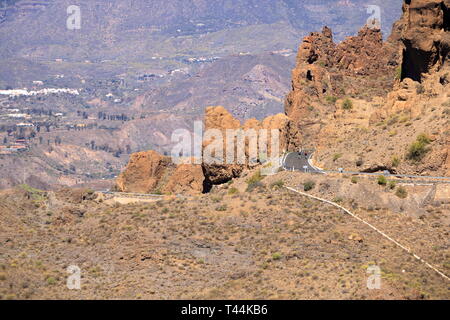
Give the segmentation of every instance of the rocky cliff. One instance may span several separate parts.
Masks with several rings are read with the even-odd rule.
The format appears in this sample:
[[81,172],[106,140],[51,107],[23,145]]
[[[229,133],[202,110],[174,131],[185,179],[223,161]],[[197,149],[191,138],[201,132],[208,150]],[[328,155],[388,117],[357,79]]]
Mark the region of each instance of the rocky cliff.
[[[286,99],[285,112],[294,122],[301,135],[294,147],[305,146],[317,149],[316,160],[321,166],[331,169],[342,167],[355,170],[368,171],[388,170],[395,172],[429,174],[450,174],[449,151],[449,109],[450,105],[449,92],[449,0],[404,0],[402,18],[394,24],[392,35],[384,43],[379,30],[363,27],[357,36],[350,37],[338,44],[334,44],[331,30],[325,27],[321,33],[312,33],[304,39],[299,49],[296,68],[292,71],[292,90]],[[420,156],[410,155],[419,135],[427,137],[425,146],[421,146]]]
[[398,50],[395,41],[383,42],[381,31],[364,26],[360,31],[357,36],[349,37],[339,44],[334,44],[332,30],[325,26],[321,33],[314,32],[305,37],[298,51],[297,64],[292,73],[292,90],[287,97],[285,105],[285,113],[294,120],[301,131],[303,139],[298,143],[313,146],[318,133],[323,126],[326,115],[336,111],[335,100],[347,96],[352,97],[369,98],[373,96],[386,94],[393,85],[395,71],[399,64]]
[[[186,163],[175,166],[169,157],[165,157],[154,151],[141,152],[132,155],[127,166],[116,182],[116,189],[122,192],[152,193],[156,192],[165,193],[183,193],[192,194],[209,192],[212,186],[225,183],[240,176],[244,171],[258,164],[250,164],[248,151],[249,143],[246,139],[245,144],[246,164],[231,164],[203,162],[201,165]],[[268,150],[270,154],[270,143],[272,138],[270,130],[277,130],[280,138],[280,154],[290,148],[290,144],[295,140],[296,132],[292,120],[283,114],[271,116],[261,121],[254,119],[248,120],[243,124],[232,116],[224,107],[219,106],[215,107],[209,107],[205,109],[204,126],[205,130],[215,129],[222,133],[222,158],[225,159],[227,150],[227,129],[239,129],[248,130],[253,129],[258,137],[260,129],[268,129]],[[213,141],[220,138],[209,139],[205,137],[203,144],[204,152]],[[236,141],[234,140],[236,156]]]

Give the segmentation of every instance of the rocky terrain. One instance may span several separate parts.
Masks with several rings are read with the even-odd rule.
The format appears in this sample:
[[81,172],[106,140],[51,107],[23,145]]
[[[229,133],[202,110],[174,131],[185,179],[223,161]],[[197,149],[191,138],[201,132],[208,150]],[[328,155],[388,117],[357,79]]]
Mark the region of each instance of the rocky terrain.
[[[171,157],[162,155],[152,150],[133,154],[127,166],[117,179],[115,190],[122,192],[171,194],[186,193],[207,193],[213,186],[226,183],[240,176],[245,169],[249,169],[258,165],[249,163],[228,165],[223,160],[219,163],[212,163],[200,160],[198,165],[194,159],[188,158],[180,164],[176,165]],[[294,124],[283,114],[271,116],[261,121],[250,119],[243,124],[232,116],[224,107],[208,107],[205,112],[204,125],[205,130],[216,129],[222,131],[223,135],[221,142],[223,146],[221,159],[226,159],[227,147],[226,129],[279,130],[279,137]],[[280,142],[280,149],[288,150],[290,141],[285,139]],[[203,152],[212,141],[204,141]],[[269,133],[268,139],[270,143],[271,136]],[[245,141],[247,148],[249,143]]]
[[[269,115],[283,112],[283,101],[289,90],[290,71],[294,66],[295,50],[300,38],[310,30],[317,29],[326,24],[333,27],[335,39],[341,40],[356,31],[370,16],[365,1],[302,1],[297,3],[281,0],[255,3],[247,0],[234,1],[232,7],[221,0],[210,2],[173,0],[161,2],[118,0],[112,2],[92,1],[81,5],[81,30],[70,30],[66,27],[68,1],[16,1],[0,0],[0,56],[2,63],[0,70],[0,89],[35,88],[36,81],[46,88],[73,88],[79,90],[81,96],[76,99],[32,97],[0,101],[4,108],[25,109],[29,107],[43,108],[65,113],[64,126],[72,124],[75,112],[79,111],[95,118],[99,112],[127,115],[128,120],[124,123],[105,124],[96,130],[73,132],[61,132],[46,135],[36,134],[35,140],[62,140],[57,147],[63,149],[57,155],[33,141],[28,147],[32,150],[17,157],[0,157],[0,165],[5,168],[4,181],[0,181],[0,188],[7,188],[24,182],[39,188],[47,188],[85,184],[98,188],[99,183],[105,188],[128,160],[127,146],[134,152],[154,149],[161,153],[170,151],[172,145],[170,139],[171,133],[178,128],[192,129],[192,121],[202,118],[205,107],[212,105],[223,105],[241,122],[254,118],[261,121]],[[385,2],[376,0],[371,3],[380,7],[383,33],[387,38],[392,24],[400,14],[400,0]],[[88,145],[93,141],[107,152],[93,150]],[[69,161],[78,154],[89,154],[78,161]],[[44,167],[39,173],[31,169],[36,165]],[[20,165],[25,163],[20,172],[14,170],[15,164]],[[6,131],[1,131],[0,136],[3,140]],[[98,163],[97,169],[92,168],[92,163]],[[68,156],[61,160],[60,153]]]
[[[356,37],[350,37],[337,45],[333,43],[330,30],[326,28],[320,33],[314,33],[305,38],[299,49],[296,67],[293,72],[293,89],[286,99],[286,113],[297,125],[302,136],[297,143],[317,149],[316,158],[317,164],[325,168],[336,169],[340,167],[352,170],[374,172],[380,170],[388,170],[392,172],[432,175],[448,175],[450,171],[449,92],[449,30],[448,1],[414,1],[404,3],[402,17],[395,25],[389,41],[383,42],[379,30],[363,28]],[[421,136],[425,138],[427,146],[414,144]],[[410,154],[413,147],[421,147],[420,153]]]
[[[449,204],[444,201],[427,197],[428,187],[408,187],[408,197],[400,198],[389,188],[378,185],[376,180],[359,179],[357,183],[340,177],[324,177],[285,173],[259,180],[251,179],[256,173],[247,171],[244,177],[222,186],[216,186],[210,194],[190,197],[169,197],[153,203],[138,203],[123,205],[111,202],[88,190],[67,189],[55,192],[42,192],[25,186],[15,190],[3,191],[0,195],[1,220],[0,295],[2,299],[332,299],[449,299],[448,285],[439,275],[359,221],[334,208],[287,191],[284,187],[289,185],[301,190],[311,180],[316,184],[310,193],[333,199],[376,226],[435,266],[448,273],[450,254],[448,250]],[[81,269],[81,290],[67,290],[67,266],[76,265]],[[380,290],[369,290],[367,268],[372,265],[380,266],[382,274]]]
[[[450,115],[448,44],[448,19],[445,2],[404,4],[404,16],[395,25],[391,37],[384,43],[380,29],[365,26],[355,37],[350,37],[338,44],[334,44],[332,30],[325,26],[321,33],[312,33],[304,39],[298,51],[297,64],[292,73],[292,90],[286,98],[285,109],[286,116],[274,127],[280,130],[282,136],[280,152],[295,151],[305,147],[316,149],[315,160],[320,167],[333,170],[340,168],[354,171],[369,172],[389,171],[393,173],[402,173],[441,176],[448,175],[450,171]],[[205,127],[223,130],[240,128],[240,123],[222,108],[208,108],[205,117]],[[225,169],[222,165],[217,183],[224,183],[242,173],[242,167],[234,165]],[[245,122],[243,128],[260,128],[254,118]],[[410,60],[422,61],[425,65],[417,75],[413,75],[418,64]],[[417,52],[424,52],[431,56],[429,60],[420,60]],[[206,175],[215,176],[217,170],[206,170],[203,164]],[[133,190],[122,186],[120,190]],[[270,122],[268,117],[262,124]]]
[[[191,155],[180,154],[176,159],[146,147],[147,151],[132,153],[128,164],[115,181],[115,192],[155,193],[161,196],[144,199],[134,198],[119,204],[120,195],[84,188],[41,190],[25,184],[0,192],[0,299],[355,299],[450,299],[448,276],[450,272],[449,232],[450,222],[450,189],[448,184],[424,179],[403,180],[396,177],[372,177],[344,174],[315,174],[281,171],[269,176],[263,176],[264,162],[224,165],[206,163],[190,164]],[[292,76],[292,87],[285,100],[285,113],[247,119],[248,113],[217,106],[192,111],[192,120],[202,118],[205,129],[274,129],[281,133],[280,153],[314,147],[313,163],[325,169],[343,168],[363,172],[384,172],[446,176],[450,175],[449,14],[450,0],[404,0],[402,17],[395,23],[390,38],[383,38],[381,30],[365,26],[355,35],[337,43],[329,26],[310,34],[301,42]],[[170,96],[175,107],[166,113],[157,112],[157,90],[139,94],[132,108],[140,113],[148,106],[154,113],[150,116],[123,122],[126,129],[113,130],[120,144],[142,139],[150,132],[144,129],[155,119],[183,120],[181,116],[205,80],[194,79],[191,84],[184,78],[180,84],[158,88]],[[281,82],[257,63],[237,70],[239,75],[229,88],[253,81],[256,74],[278,88]],[[81,290],[69,290],[66,285],[68,266],[78,266],[81,271]],[[369,269],[374,266],[381,269],[381,288],[374,290],[368,289]],[[354,216],[324,202],[294,192],[287,187],[330,201],[350,210]],[[201,146],[204,156],[213,142],[204,138]],[[69,161],[58,151],[47,154],[59,161]],[[165,134],[159,130],[155,140],[164,141]],[[355,2],[339,1],[346,8]],[[262,1],[261,8],[275,8]],[[189,94],[176,89],[189,88]],[[250,154],[246,142],[244,154]],[[257,9],[249,19],[256,19]]]

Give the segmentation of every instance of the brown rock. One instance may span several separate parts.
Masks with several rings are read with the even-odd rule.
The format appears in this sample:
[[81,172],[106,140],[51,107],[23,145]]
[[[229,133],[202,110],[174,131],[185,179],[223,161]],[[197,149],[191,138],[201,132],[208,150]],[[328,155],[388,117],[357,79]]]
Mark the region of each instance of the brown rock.
[[[330,97],[355,96],[365,96],[369,87],[375,94],[384,95],[391,89],[394,82],[394,74],[399,62],[398,51],[398,44],[394,41],[383,43],[381,31],[377,29],[372,29],[365,26],[360,31],[357,36],[349,37],[339,44],[334,44],[331,30],[325,27],[321,33],[312,33],[304,39],[298,51],[297,64],[292,73],[292,90],[286,98],[285,107],[285,113],[295,122],[290,128],[296,132],[295,137],[301,132],[300,142],[288,144],[291,151],[301,145],[315,147],[316,143],[315,139],[324,125],[327,115],[336,111],[336,106],[332,103]],[[285,137],[288,141],[292,139]]]
[[448,65],[448,54],[450,50],[449,19],[450,0],[415,0],[411,1],[405,1],[403,7],[403,15],[400,24],[404,25],[401,35],[401,40],[404,46],[402,64],[402,79],[409,78],[420,82],[424,74],[432,72],[437,72],[442,68]]
[[196,194],[204,192],[204,187],[205,175],[204,177],[202,166],[200,165],[180,164],[176,169],[163,189],[163,193],[186,194]]
[[121,192],[146,193],[151,193],[156,191],[162,178],[170,173],[173,169],[170,158],[161,155],[154,151],[146,151],[132,154],[125,171],[120,174],[116,181],[116,189]]

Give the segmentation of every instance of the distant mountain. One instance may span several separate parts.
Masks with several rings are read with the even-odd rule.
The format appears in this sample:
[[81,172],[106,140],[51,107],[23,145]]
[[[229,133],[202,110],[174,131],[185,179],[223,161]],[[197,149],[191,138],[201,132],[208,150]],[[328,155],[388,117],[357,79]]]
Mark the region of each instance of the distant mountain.
[[228,108],[235,116],[241,120],[254,117],[260,119],[268,115],[283,112],[283,101],[290,87],[290,72],[294,65],[293,56],[288,57],[278,54],[262,54],[258,55],[236,55],[225,58],[205,67],[188,78],[150,90],[146,93],[141,106],[142,110],[152,111],[165,110],[169,112],[187,116],[203,116],[203,110],[205,106],[218,105],[228,106]]
[[[67,8],[75,3],[71,0],[1,0],[0,8],[0,58],[22,58],[45,64],[55,72],[78,73],[79,64],[88,60],[92,63],[89,74],[95,77],[97,70],[106,71],[112,74],[123,71],[132,73],[149,67],[170,69],[182,65],[182,58],[215,55],[224,56],[241,52],[257,53],[288,48],[296,49],[299,39],[307,32],[320,29],[324,24],[332,27],[338,40],[355,33],[371,16],[367,11],[368,2],[361,0],[295,0],[143,0],[120,0],[110,1],[90,0],[79,3],[81,11],[81,30],[68,30],[66,26]],[[369,3],[380,7],[383,30],[385,35],[389,34],[392,24],[400,15],[401,0],[374,0]],[[10,79],[0,70],[0,81],[12,85],[21,78]],[[64,59],[64,64],[55,63],[56,59]],[[163,58],[157,60],[151,57]]]

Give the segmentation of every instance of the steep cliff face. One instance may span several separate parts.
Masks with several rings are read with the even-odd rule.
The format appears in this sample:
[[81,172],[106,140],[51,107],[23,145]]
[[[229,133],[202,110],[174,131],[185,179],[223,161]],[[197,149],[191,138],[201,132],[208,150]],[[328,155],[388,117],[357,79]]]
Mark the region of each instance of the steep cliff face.
[[126,169],[118,178],[116,181],[117,189],[122,192],[149,193],[154,192],[158,187],[161,180],[174,169],[169,158],[165,157],[154,151],[150,151],[146,152],[141,152],[132,154]]
[[413,0],[404,2],[403,9],[404,13],[400,23],[403,25],[403,32],[401,37],[404,47],[403,51],[402,72],[402,79],[409,78],[415,81],[422,82],[424,74],[436,72],[448,66],[448,55],[450,48],[450,37],[448,32],[450,31],[450,0]]
[[450,67],[449,62],[450,40],[449,17],[450,0],[415,0],[404,2],[402,18],[397,22],[398,36],[401,43],[401,66],[400,79],[394,87],[393,91],[389,94],[387,104],[372,116],[372,121],[378,121],[384,119],[396,112],[402,111],[410,113],[414,118],[427,111],[424,107],[426,100],[431,97],[446,96],[448,89]]
[[285,104],[285,113],[294,120],[303,133],[302,140],[297,144],[307,144],[313,140],[323,126],[326,115],[336,111],[334,102],[339,98],[346,97],[352,97],[369,98],[369,96],[386,94],[393,84],[395,71],[399,63],[397,42],[393,40],[384,43],[380,29],[372,29],[365,26],[360,31],[357,36],[349,37],[339,44],[334,43],[331,29],[326,27],[319,33],[312,33],[304,39],[298,51],[297,64],[292,73],[292,90],[287,97]]
[[[290,147],[307,146],[316,149],[316,161],[323,167],[333,169],[341,167],[354,170],[373,171],[387,169],[393,172],[429,174],[450,174],[450,124],[449,119],[450,109],[450,71],[448,54],[450,50],[449,9],[450,0],[404,0],[402,18],[395,23],[389,40],[383,43],[380,30],[363,27],[357,36],[348,38],[339,44],[334,44],[331,30],[325,27],[321,33],[313,33],[304,39],[298,52],[297,65],[292,74],[292,90],[286,99],[285,112],[295,123],[297,132],[301,132],[300,139]],[[430,138],[430,142],[420,159],[411,159],[407,152],[421,132]]]

